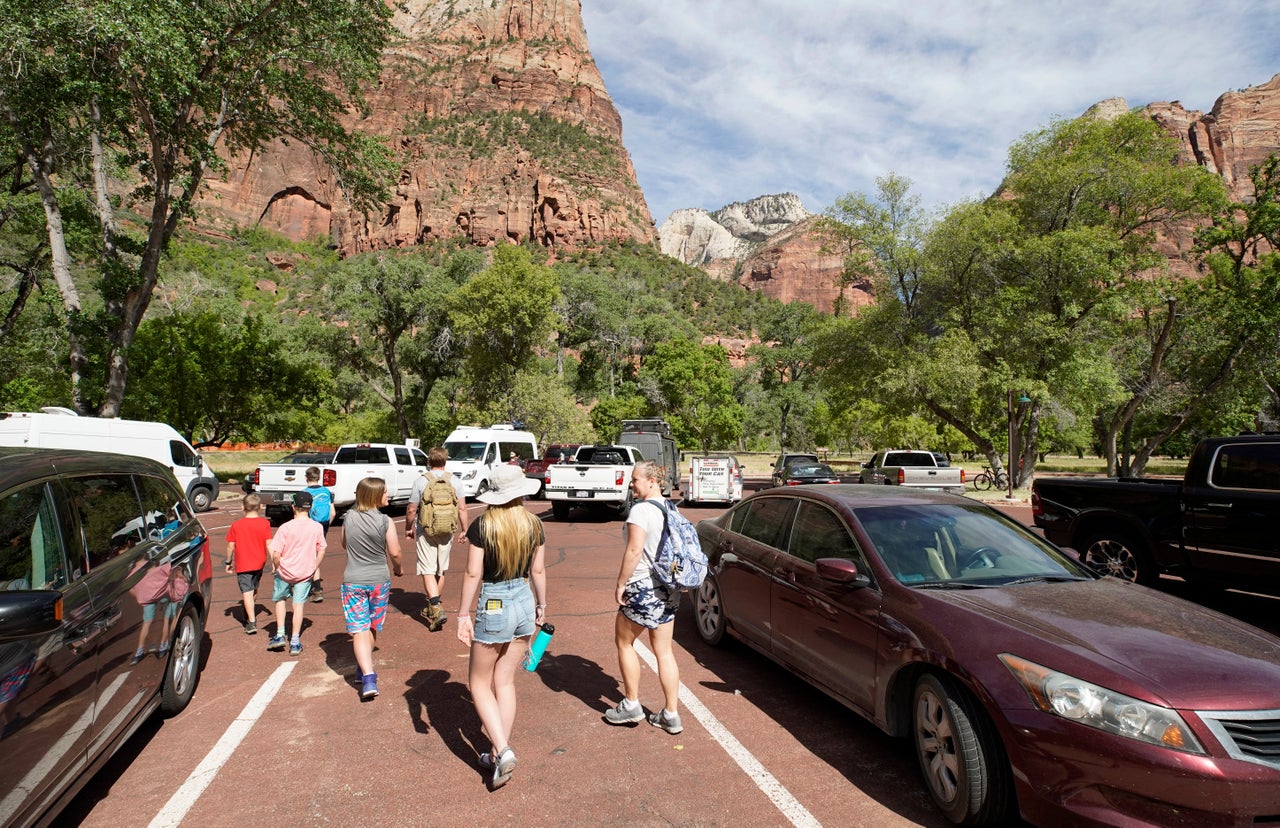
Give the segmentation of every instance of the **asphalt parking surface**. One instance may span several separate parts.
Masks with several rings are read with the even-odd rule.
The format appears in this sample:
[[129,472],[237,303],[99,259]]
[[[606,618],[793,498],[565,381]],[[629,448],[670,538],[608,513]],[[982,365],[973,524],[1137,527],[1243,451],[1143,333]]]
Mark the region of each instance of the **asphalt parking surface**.
[[[230,496],[201,518],[214,540],[214,604],[205,633],[204,672],[191,706],[174,720],[149,722],[90,783],[55,824],[92,826],[194,824],[246,826],[285,823],[361,825],[738,825],[947,826],[924,791],[910,742],[890,738],[744,645],[708,646],[697,637],[687,601],[677,619],[676,642],[682,682],[694,705],[683,706],[684,732],[674,737],[646,724],[612,728],[600,718],[621,696],[612,637],[613,584],[623,546],[619,520],[575,510],[568,522],[553,521],[545,501],[529,504],[547,522],[549,619],[557,633],[537,672],[518,677],[519,709],[512,742],[520,762],[510,785],[488,792],[476,756],[488,747],[466,689],[467,649],[457,640],[452,615],[458,603],[464,557],[455,553],[444,590],[451,619],[441,632],[429,633],[417,614],[425,600],[406,544],[406,575],[393,581],[391,608],[375,656],[382,695],[361,703],[337,594],[345,561],[338,527],[331,528],[323,571],[328,601],[306,605],[302,655],[266,652],[267,632],[243,634],[235,582],[221,567],[226,527],[240,515],[238,496]],[[1276,632],[1276,600],[1226,592],[1219,607]],[[641,700],[649,710],[661,705],[656,674],[644,668]],[[1029,523],[1029,505],[996,504]],[[685,513],[696,522],[722,510],[689,507]],[[259,607],[269,612],[269,586],[259,591]],[[279,690],[265,697],[273,676]],[[260,610],[259,627],[271,623]]]

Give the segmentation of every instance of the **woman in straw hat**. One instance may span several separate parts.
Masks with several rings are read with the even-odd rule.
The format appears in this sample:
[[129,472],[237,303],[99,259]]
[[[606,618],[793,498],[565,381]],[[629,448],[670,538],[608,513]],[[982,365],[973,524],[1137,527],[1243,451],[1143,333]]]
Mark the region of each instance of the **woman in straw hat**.
[[518,761],[509,745],[517,704],[514,681],[537,625],[544,621],[546,602],[544,559],[545,538],[541,521],[524,507],[522,498],[537,493],[540,481],[526,477],[518,466],[497,466],[490,481],[491,488],[475,499],[488,505],[484,513],[469,525],[466,538],[470,545],[458,619],[458,638],[470,647],[469,686],[478,715],[492,743],[492,751],[480,755],[480,765],[490,773],[493,790],[507,783]]

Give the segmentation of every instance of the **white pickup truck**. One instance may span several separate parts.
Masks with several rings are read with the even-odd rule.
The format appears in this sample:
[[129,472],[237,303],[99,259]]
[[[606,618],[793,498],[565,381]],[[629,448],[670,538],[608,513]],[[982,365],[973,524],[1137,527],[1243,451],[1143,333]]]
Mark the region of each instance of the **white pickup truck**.
[[564,520],[573,506],[606,506],[616,509],[624,520],[631,508],[630,478],[634,464],[644,458],[636,447],[628,445],[594,445],[580,447],[573,461],[551,465],[547,468],[544,480],[544,496],[551,502],[553,516],[558,520]]
[[407,504],[414,482],[429,468],[426,454],[415,446],[374,443],[344,444],[337,451],[332,462],[327,464],[300,464],[269,463],[258,466],[254,473],[252,489],[261,495],[266,516],[275,522],[292,516],[291,498],[294,493],[307,487],[305,471],[315,465],[322,471],[320,484],[332,491],[334,510],[340,513],[354,504],[356,485],[364,477],[377,477],[385,480],[391,504]]
[[944,491],[961,495],[964,490],[964,470],[958,467],[940,466],[933,452],[920,450],[885,450],[876,453],[873,458],[862,466],[859,478],[861,483],[891,485]]

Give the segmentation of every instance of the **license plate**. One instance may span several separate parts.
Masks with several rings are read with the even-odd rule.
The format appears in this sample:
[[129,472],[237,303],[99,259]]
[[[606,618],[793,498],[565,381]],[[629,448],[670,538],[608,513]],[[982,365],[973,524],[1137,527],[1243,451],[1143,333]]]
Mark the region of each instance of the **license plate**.
[[573,496],[576,498],[589,498],[593,497],[594,492],[588,491],[578,490],[580,491],[575,491]]

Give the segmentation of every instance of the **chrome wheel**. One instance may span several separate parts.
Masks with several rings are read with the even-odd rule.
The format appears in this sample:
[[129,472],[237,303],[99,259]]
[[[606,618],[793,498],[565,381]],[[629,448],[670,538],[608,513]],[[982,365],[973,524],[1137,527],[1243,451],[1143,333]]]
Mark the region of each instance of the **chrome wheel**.
[[1124,544],[1114,540],[1102,539],[1090,545],[1085,552],[1084,562],[1092,568],[1101,573],[1132,582],[1137,580],[1138,565],[1135,556]]
[[191,698],[199,679],[201,646],[203,631],[199,615],[194,606],[187,604],[179,617],[173,638],[161,694],[161,708],[166,715],[173,715],[184,709]]

